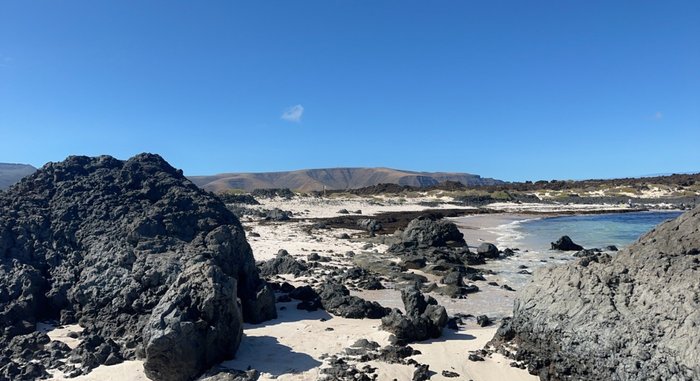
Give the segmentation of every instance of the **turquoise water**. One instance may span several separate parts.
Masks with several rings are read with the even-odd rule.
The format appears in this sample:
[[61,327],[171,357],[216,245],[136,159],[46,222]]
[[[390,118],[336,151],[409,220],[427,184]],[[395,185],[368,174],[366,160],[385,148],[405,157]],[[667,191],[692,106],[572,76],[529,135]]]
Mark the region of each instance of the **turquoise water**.
[[575,242],[587,248],[601,248],[611,244],[620,248],[630,244],[655,226],[664,221],[675,218],[683,212],[675,211],[650,211],[643,212],[591,215],[578,215],[546,218],[522,221],[516,224],[513,228],[518,234],[517,243],[532,250],[544,251],[550,248],[550,242],[555,241],[563,235],[568,235]]

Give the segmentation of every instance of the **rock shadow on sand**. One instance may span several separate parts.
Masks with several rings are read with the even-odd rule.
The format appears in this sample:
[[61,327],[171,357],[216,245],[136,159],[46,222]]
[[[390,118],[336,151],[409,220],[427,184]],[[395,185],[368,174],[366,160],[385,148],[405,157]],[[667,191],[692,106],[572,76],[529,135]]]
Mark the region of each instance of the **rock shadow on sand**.
[[[277,303],[278,309],[277,308],[278,317],[258,324],[244,324],[244,329],[255,328],[260,328],[284,323],[301,321],[304,320],[332,320],[334,317],[324,310],[320,309],[315,311],[310,312],[305,310],[300,310],[296,308],[298,301],[293,302],[283,303]],[[284,310],[279,309],[284,306]]]
[[245,336],[242,341],[242,344],[237,353],[235,359],[223,362],[221,366],[225,368],[240,369],[255,369],[262,373],[267,373],[274,377],[284,374],[295,373],[302,373],[317,367],[321,365],[322,363],[309,355],[304,353],[295,352],[292,348],[281,344],[275,337],[269,336]]
[[427,344],[443,342],[452,341],[468,341],[476,339],[477,337],[466,332],[465,330],[455,331],[452,329],[444,328],[441,336],[437,338],[426,340],[419,342],[422,344]]

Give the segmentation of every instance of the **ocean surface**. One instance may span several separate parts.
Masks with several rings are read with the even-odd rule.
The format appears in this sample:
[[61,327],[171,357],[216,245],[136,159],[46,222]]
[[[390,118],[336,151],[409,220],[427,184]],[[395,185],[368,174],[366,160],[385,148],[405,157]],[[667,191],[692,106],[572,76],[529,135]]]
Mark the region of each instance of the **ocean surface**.
[[545,251],[550,248],[550,242],[556,241],[560,236],[567,235],[575,242],[587,248],[602,248],[609,245],[614,245],[621,248],[632,243],[645,233],[660,223],[678,217],[682,212],[676,211],[649,211],[645,212],[622,213],[591,215],[576,215],[535,219],[516,222],[503,227],[504,231],[510,230],[509,235],[511,245],[517,245],[530,250]]
[[486,275],[487,281],[497,282],[499,286],[506,284],[514,288],[517,292],[508,292],[498,287],[494,287],[482,282],[475,282],[482,292],[469,295],[465,300],[440,300],[441,303],[449,308],[452,304],[459,305],[474,314],[486,314],[491,317],[500,318],[511,315],[514,298],[519,290],[527,285],[532,278],[532,273],[545,266],[559,266],[576,259],[572,252],[550,251],[550,242],[555,241],[563,235],[569,235],[573,241],[587,248],[603,248],[611,244],[622,248],[632,243],[659,223],[679,216],[682,212],[668,211],[651,211],[618,214],[578,215],[520,220],[504,224],[487,230],[499,236],[496,242],[499,249],[518,248],[515,255],[506,259],[491,261],[479,267],[491,271],[491,275]]

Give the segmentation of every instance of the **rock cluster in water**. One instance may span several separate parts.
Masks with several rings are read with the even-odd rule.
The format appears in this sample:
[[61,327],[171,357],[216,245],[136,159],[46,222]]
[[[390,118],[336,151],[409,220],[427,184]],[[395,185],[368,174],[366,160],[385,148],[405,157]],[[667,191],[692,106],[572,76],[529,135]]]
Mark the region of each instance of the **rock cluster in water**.
[[79,323],[86,329],[82,334],[83,344],[71,353],[62,368],[70,375],[77,375],[101,364],[119,362],[123,359],[144,358],[146,375],[155,380],[190,380],[219,361],[232,357],[240,343],[243,321],[258,322],[275,317],[274,294],[260,279],[242,225],[218,198],[198,188],[157,155],[141,154],[124,162],[110,157],[70,157],[63,162],[49,164],[0,195],[0,347],[29,350],[46,354],[47,361],[32,363],[8,351],[0,358],[0,378],[32,379],[46,376],[45,365],[61,365],[55,358],[66,348],[47,343],[44,335],[30,341],[39,321],[54,320],[64,324]]
[[533,283],[521,291],[515,303],[513,319],[502,324],[494,343],[514,342],[518,348],[510,354],[543,380],[700,380],[700,254],[700,206],[675,219],[662,224],[613,257],[605,253],[589,252],[570,264],[542,269],[535,275]]

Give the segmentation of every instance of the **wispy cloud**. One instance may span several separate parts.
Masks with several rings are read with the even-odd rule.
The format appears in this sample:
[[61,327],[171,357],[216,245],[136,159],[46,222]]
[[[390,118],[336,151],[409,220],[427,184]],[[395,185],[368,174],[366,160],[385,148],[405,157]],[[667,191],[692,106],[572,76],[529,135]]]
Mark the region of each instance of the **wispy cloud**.
[[663,113],[659,111],[658,111],[654,114],[653,118],[657,120],[659,120],[663,118]]
[[285,110],[282,115],[281,119],[291,122],[300,123],[304,112],[304,107],[299,104],[290,107]]

